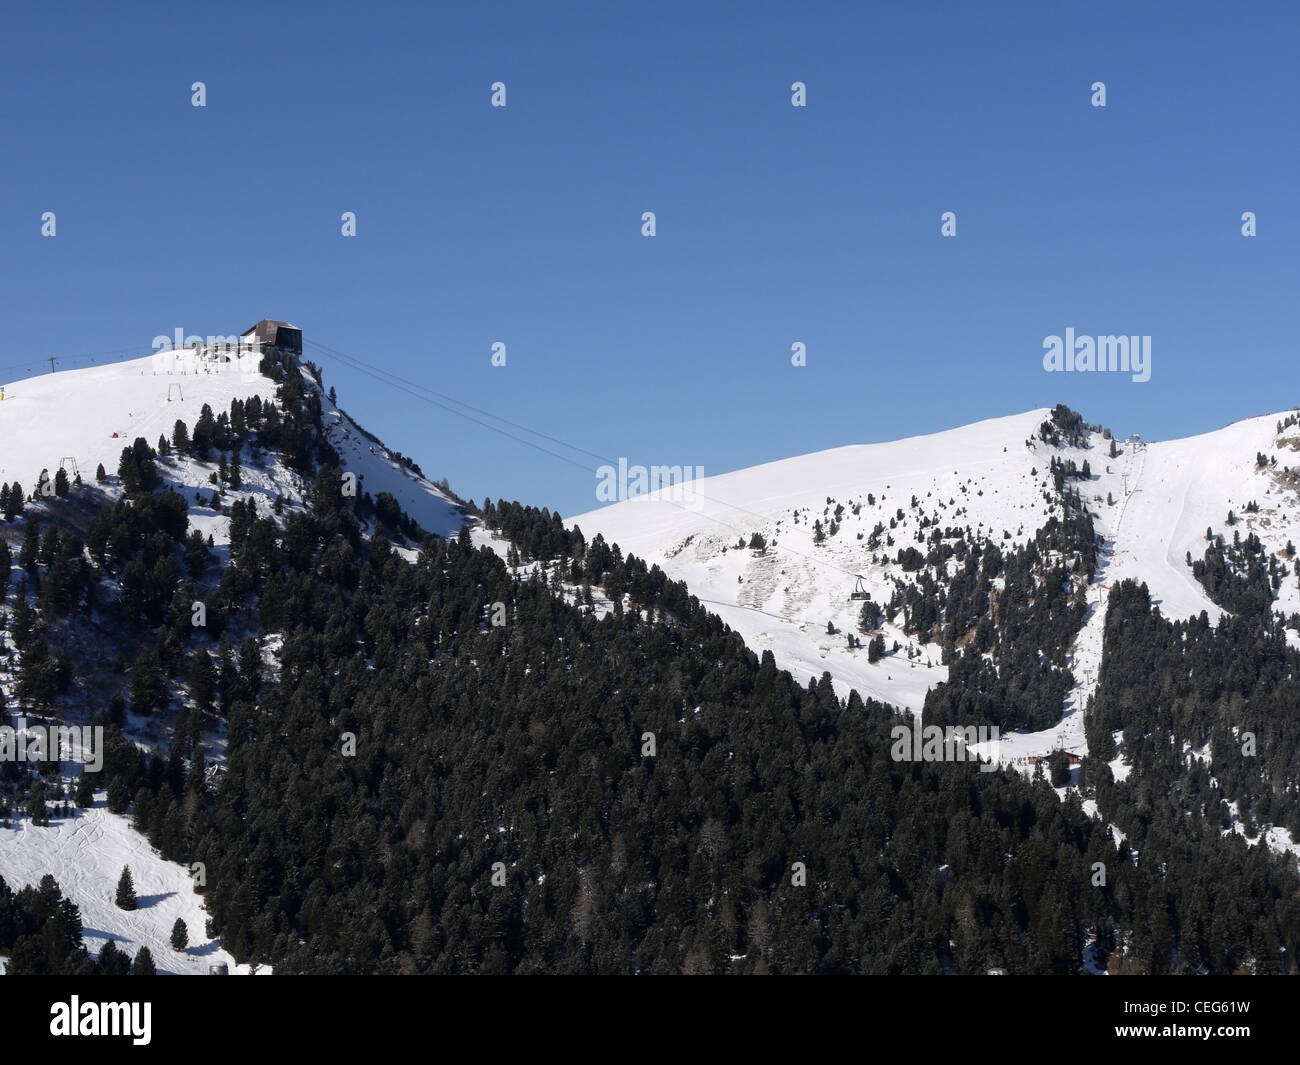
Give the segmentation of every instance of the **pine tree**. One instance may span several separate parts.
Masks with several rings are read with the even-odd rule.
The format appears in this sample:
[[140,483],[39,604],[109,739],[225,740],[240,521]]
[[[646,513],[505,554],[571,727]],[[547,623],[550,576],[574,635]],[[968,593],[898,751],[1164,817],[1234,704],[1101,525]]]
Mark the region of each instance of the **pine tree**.
[[129,786],[121,775],[113,777],[106,790],[107,794],[107,806],[110,812],[119,814],[125,813],[129,806],[130,800]]
[[94,789],[94,783],[90,773],[83,771],[78,777],[74,795],[74,800],[77,806],[83,809],[89,808],[93,805]]
[[215,679],[211,659],[207,650],[202,647],[196,647],[193,653],[189,678],[189,692],[194,706],[198,711],[211,712],[215,693]]
[[183,919],[178,918],[172,927],[170,941],[173,949],[179,952],[185,951],[188,946],[188,929]]
[[24,494],[21,484],[16,481],[9,487],[9,494],[3,508],[5,521],[13,521],[18,514],[22,513],[24,506]]
[[27,801],[26,810],[27,815],[34,826],[48,825],[48,810],[46,804],[46,793],[43,779],[40,775],[36,775]]
[[95,476],[97,482],[104,483],[107,479],[107,475],[104,467],[101,461],[97,467]]
[[185,557],[186,566],[191,576],[196,578],[200,576],[206,567],[210,557],[202,532],[195,528],[190,533],[186,542]]
[[117,887],[115,903],[118,908],[129,911],[136,910],[137,902],[132,875],[128,866],[124,866]]
[[129,447],[124,447],[120,454],[119,463],[117,472],[119,480],[129,498],[139,493],[139,482],[138,473],[135,466],[133,452]]
[[40,537],[39,528],[35,517],[29,517],[26,524],[23,543],[20,550],[19,564],[31,574],[36,571],[40,545]]
[[162,707],[166,700],[166,681],[157,644],[142,649],[132,666],[130,688],[131,708],[136,714],[147,715]]
[[210,448],[215,444],[218,433],[218,427],[211,408],[206,402],[202,407],[191,438],[193,449],[197,457],[206,462]]
[[38,552],[38,561],[40,565],[49,566],[53,563],[58,550],[59,540],[58,529],[53,525],[48,525],[42,537],[40,548]]
[[27,603],[27,583],[25,578],[17,593],[17,602],[10,628],[11,638],[20,652],[26,653],[34,634],[37,620],[36,611]]
[[138,976],[149,976],[156,975],[156,967],[148,947],[142,946],[136,956],[132,965],[131,975]]
[[121,950],[113,939],[109,939],[101,949],[98,961],[99,970],[101,974],[110,976],[125,975],[129,972],[131,961],[129,954]]

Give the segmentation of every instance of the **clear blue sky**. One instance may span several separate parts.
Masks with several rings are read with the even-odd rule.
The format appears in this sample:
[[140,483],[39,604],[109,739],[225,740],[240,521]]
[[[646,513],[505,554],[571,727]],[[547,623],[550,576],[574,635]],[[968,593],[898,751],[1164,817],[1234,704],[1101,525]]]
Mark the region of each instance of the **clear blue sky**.
[[[160,333],[228,334],[267,316],[293,321],[315,340],[605,456],[720,472],[812,450],[889,439],[1063,401],[1120,432],[1167,439],[1299,403],[1295,317],[1300,218],[1296,4],[1015,3],[541,4],[42,4],[7,10],[0,73],[5,160],[0,201],[0,378],[15,380],[46,357],[141,351]],[[326,358],[326,380],[361,423],[468,497],[517,498],[572,514],[595,507],[595,476],[422,403]],[[1071,327],[1081,334],[1151,334],[1153,379],[1044,373],[1042,339]],[[957,212],[958,236],[940,237],[940,214]],[[490,84],[506,82],[507,108],[490,107]],[[1259,236],[1242,238],[1240,215],[1257,212]],[[341,212],[357,212],[357,237],[340,236]],[[658,236],[641,237],[641,212],[657,213]],[[793,81],[807,83],[808,107],[790,106]],[[1107,83],[1107,108],[1089,106],[1095,80]],[[57,213],[57,237],[39,235],[43,211]],[[190,106],[192,82],[207,83],[207,107]],[[507,368],[489,365],[494,341],[507,344]],[[807,367],[789,365],[794,341],[807,344]]]

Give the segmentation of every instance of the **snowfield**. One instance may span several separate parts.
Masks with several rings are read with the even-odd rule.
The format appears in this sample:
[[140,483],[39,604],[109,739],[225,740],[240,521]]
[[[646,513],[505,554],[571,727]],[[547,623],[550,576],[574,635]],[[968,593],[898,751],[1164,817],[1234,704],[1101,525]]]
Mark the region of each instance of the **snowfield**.
[[[52,873],[64,894],[80,908],[86,949],[95,957],[110,938],[134,957],[142,945],[149,947],[159,974],[207,974],[209,965],[225,962],[231,974],[269,973],[269,969],[240,965],[205,933],[206,911],[184,866],[163,860],[144,837],[133,830],[128,819],[107,812],[105,794],[98,793],[93,809],[76,811],[66,819],[52,819],[49,827],[33,827],[25,817],[0,830],[0,873],[14,892]],[[116,888],[123,866],[130,867],[138,901],[136,911],[119,910],[114,903]],[[190,946],[183,952],[174,951],[170,943],[171,928],[179,917],[187,924]]]
[[[803,682],[829,671],[841,696],[851,691],[916,711],[922,707],[927,690],[948,677],[938,644],[922,645],[889,623],[882,629],[888,648],[897,640],[901,649],[871,665],[866,649],[849,650],[846,634],[857,634],[859,602],[849,600],[859,574],[874,601],[883,607],[894,593],[891,578],[904,576],[895,560],[899,549],[915,545],[921,513],[935,518],[940,526],[968,526],[1008,547],[1026,542],[1049,516],[1043,491],[1052,484],[1047,466],[1053,450],[1036,438],[1039,427],[1051,412],[1043,409],[935,434],[886,443],[838,448],[700,480],[683,499],[664,489],[570,519],[589,538],[597,534],[683,581],[758,653],[771,649],[778,664]],[[758,531],[768,546],[761,557],[736,545]],[[814,521],[826,528],[842,504],[837,532],[814,544]],[[895,544],[871,549],[867,543],[878,523]]]

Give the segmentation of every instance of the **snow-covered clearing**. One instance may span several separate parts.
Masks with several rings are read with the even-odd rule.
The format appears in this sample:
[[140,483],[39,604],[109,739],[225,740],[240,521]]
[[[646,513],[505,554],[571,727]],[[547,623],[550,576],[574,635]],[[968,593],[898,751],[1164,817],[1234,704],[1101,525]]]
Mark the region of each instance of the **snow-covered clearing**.
[[[12,822],[12,828],[0,828],[0,874],[15,891],[52,873],[64,893],[81,909],[86,948],[95,957],[108,938],[134,956],[142,946],[148,946],[159,974],[206,974],[210,964],[226,962],[232,975],[254,971],[239,964],[204,932],[207,915],[200,896],[194,892],[192,880],[184,866],[162,859],[143,836],[133,831],[127,818],[107,812],[105,794],[98,793],[93,809],[77,810],[67,818],[51,820],[49,827],[34,827],[26,818]],[[130,867],[139,907],[133,911],[118,910],[113,899],[123,866]],[[190,945],[183,953],[171,949],[170,932],[178,917],[186,922]]]

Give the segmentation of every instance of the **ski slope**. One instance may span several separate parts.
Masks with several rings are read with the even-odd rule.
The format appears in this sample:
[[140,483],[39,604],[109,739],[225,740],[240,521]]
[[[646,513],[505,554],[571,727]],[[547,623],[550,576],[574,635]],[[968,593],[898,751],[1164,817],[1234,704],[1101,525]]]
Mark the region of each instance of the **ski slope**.
[[[1282,475],[1284,467],[1300,468],[1300,428],[1277,435],[1278,414],[1237,422],[1215,432],[1167,442],[1116,441],[1117,457],[1109,457],[1110,440],[1089,432],[1084,447],[1051,448],[1036,436],[1051,411],[1041,409],[926,436],[887,443],[839,448],[702,479],[686,494],[662,490],[579,515],[569,521],[589,538],[597,533],[682,581],[758,652],[771,649],[778,664],[802,680],[829,671],[841,695],[850,689],[917,712],[928,689],[947,678],[937,646],[917,646],[892,625],[883,629],[889,647],[896,638],[904,649],[870,665],[865,650],[848,650],[844,634],[856,631],[857,604],[848,598],[860,573],[877,604],[887,601],[900,567],[880,557],[912,544],[920,514],[943,526],[968,526],[1008,547],[1030,539],[1049,515],[1044,496],[1051,457],[1090,463],[1091,479],[1074,481],[1105,543],[1085,623],[1072,649],[1076,684],[1054,729],[1003,736],[1002,762],[1048,753],[1056,746],[1083,752],[1082,712],[1100,674],[1106,587],[1127,579],[1144,581],[1166,617],[1220,616],[1185,560],[1204,557],[1206,527],[1228,539],[1254,531],[1273,553],[1300,539],[1300,498]],[[809,522],[792,522],[795,510],[826,521],[829,499],[862,506],[859,515],[845,509],[840,531],[816,547]],[[900,509],[905,517],[892,531],[895,546],[873,552],[859,536]],[[1294,562],[1275,605],[1288,614],[1300,609]],[[761,558],[735,545],[757,530],[770,544]],[[1256,454],[1278,457],[1276,468],[1257,469]],[[1233,528],[1225,523],[1230,507],[1239,520]],[[1244,511],[1250,500],[1259,502],[1258,514]]]
[[20,481],[29,494],[35,487],[41,470],[48,468],[52,476],[64,458],[75,459],[85,482],[92,483],[99,462],[110,475],[116,472],[122,449],[141,436],[155,447],[160,434],[170,439],[175,420],[184,420],[190,428],[197,420],[203,402],[211,405],[214,415],[228,409],[232,400],[260,395],[264,401],[274,400],[275,384],[265,377],[230,371],[191,374],[158,372],[153,356],[114,364],[55,373],[4,384],[5,398],[0,403],[0,481]]
[[[1117,579],[1129,576],[1146,580],[1157,603],[1167,617],[1186,618],[1205,610],[1213,621],[1221,612],[1209,601],[1184,560],[1188,551],[1196,561],[1205,553],[1207,527],[1230,542],[1238,529],[1243,539],[1253,531],[1271,552],[1278,552],[1300,532],[1300,496],[1294,487],[1284,486],[1275,469],[1256,469],[1256,454],[1277,455],[1278,472],[1286,465],[1300,468],[1300,450],[1278,441],[1276,432],[1277,414],[1236,422],[1216,432],[1143,447],[1145,458],[1115,554]],[[1288,614],[1300,609],[1300,588],[1295,580],[1286,580],[1279,591],[1275,607]],[[1229,526],[1226,520],[1229,508],[1238,516],[1237,525]],[[1258,513],[1245,512],[1252,499],[1260,504]],[[1284,440],[1298,431],[1294,428],[1283,433]]]
[[[1046,754],[1058,747],[1084,755],[1083,712],[1096,690],[1101,668],[1107,590],[1128,579],[1147,584],[1153,603],[1167,619],[1182,620],[1205,613],[1213,624],[1224,613],[1195,578],[1185,559],[1201,560],[1207,547],[1207,528],[1230,542],[1237,531],[1243,539],[1252,531],[1271,553],[1282,556],[1286,544],[1300,538],[1300,493],[1278,474],[1285,466],[1300,467],[1300,445],[1294,427],[1278,438],[1276,427],[1281,415],[1268,415],[1233,423],[1219,431],[1167,442],[1121,443],[1119,456],[1091,464],[1102,471],[1088,490],[1095,527],[1105,541],[1084,625],[1071,651],[1076,684],[1067,699],[1062,720],[1053,728],[1036,733],[1013,733],[1002,736],[998,754],[1003,764],[1016,764],[1027,772],[1033,767],[1025,759]],[[1300,586],[1293,561],[1275,599],[1275,609],[1289,615],[1300,609]],[[1255,458],[1259,454],[1277,457],[1277,468],[1258,469]],[[1230,508],[1238,518],[1235,526],[1226,524]],[[1260,504],[1257,513],[1244,509],[1252,500]],[[1105,504],[1108,491],[1116,500],[1114,507]]]
[[[53,476],[64,459],[74,459],[84,482],[92,485],[98,463],[112,476],[117,470],[121,451],[140,436],[155,448],[161,435],[170,439],[177,419],[192,429],[205,402],[216,415],[229,410],[232,401],[258,395],[265,402],[275,400],[276,384],[264,376],[241,371],[232,364],[210,359],[196,373],[164,369],[174,361],[152,356],[114,364],[60,372],[4,384],[5,397],[0,403],[0,482],[19,481],[30,495],[43,469]],[[357,474],[359,489],[376,497],[386,491],[429,533],[453,536],[465,521],[460,507],[429,481],[398,463],[386,446],[365,434],[343,410],[321,395],[326,437],[339,452],[344,469]],[[271,499],[277,494],[300,501],[306,488],[295,475],[280,467],[264,471],[252,467],[245,456],[245,491]],[[211,491],[209,476],[217,467],[215,454],[211,463],[200,463],[182,456],[158,467],[161,476],[194,503],[194,490]],[[226,523],[192,506],[192,524],[222,543]]]

